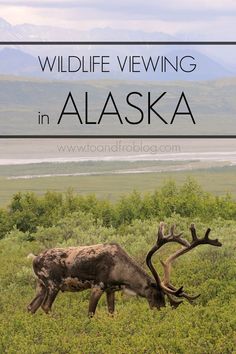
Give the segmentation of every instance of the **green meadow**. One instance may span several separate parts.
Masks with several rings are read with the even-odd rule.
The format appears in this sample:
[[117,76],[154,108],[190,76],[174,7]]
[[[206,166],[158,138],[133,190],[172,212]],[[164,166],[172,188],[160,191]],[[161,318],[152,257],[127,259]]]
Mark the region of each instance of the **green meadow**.
[[[236,202],[235,167],[196,168],[192,170],[153,172],[157,165],[153,162],[117,163],[111,164],[102,163],[70,164],[47,164],[16,166],[0,166],[0,194],[1,198],[0,223],[0,353],[13,354],[171,354],[234,354],[236,345],[236,268],[235,264]],[[184,237],[190,240],[189,224],[195,223],[198,235],[202,237],[209,226],[212,230],[209,237],[222,241],[222,248],[202,245],[175,261],[171,277],[172,283],[178,287],[183,285],[187,292],[202,295],[191,304],[185,300],[177,309],[172,309],[169,304],[161,310],[150,310],[145,299],[116,292],[116,309],[113,316],[108,315],[104,296],[99,303],[96,314],[91,320],[87,315],[90,290],[79,293],[60,293],[55,302],[51,313],[47,316],[41,309],[33,316],[25,310],[35,294],[35,278],[32,268],[32,259],[27,257],[31,253],[37,254],[50,247],[64,247],[111,242],[117,242],[148,272],[145,263],[145,256],[155,242],[158,224],[163,219],[167,225],[177,224],[177,231],[184,231]],[[164,246],[154,257],[154,263],[159,275],[163,274],[159,259],[165,259],[179,247],[175,244]],[[159,169],[184,168],[183,162],[160,163]],[[95,175],[78,176],[36,177],[45,174],[94,173]],[[130,169],[142,170],[149,169],[149,173],[129,173]],[[127,173],[114,175],[114,171],[122,171]],[[29,175],[34,178],[17,178]]]
[[[25,165],[5,166],[0,166],[0,205],[6,206],[13,195],[19,191],[32,191],[38,194],[42,194],[46,191],[64,191],[71,189],[81,194],[94,194],[100,198],[106,198],[113,201],[118,199],[122,195],[136,190],[142,192],[150,192],[161,187],[164,182],[170,179],[175,180],[178,185],[183,184],[187,177],[193,177],[204,189],[217,195],[222,195],[229,193],[236,198],[236,185],[235,180],[236,170],[236,166],[210,167],[206,166],[198,168],[198,161],[159,162],[157,163],[151,161],[143,162],[107,162],[63,163],[58,164],[46,163]],[[194,164],[192,170],[185,170],[185,167],[190,163]],[[31,178],[16,178],[20,176],[31,176]],[[77,173],[84,173],[89,175],[72,175]],[[138,170],[141,173],[132,173]],[[47,177],[36,177],[43,175]]]

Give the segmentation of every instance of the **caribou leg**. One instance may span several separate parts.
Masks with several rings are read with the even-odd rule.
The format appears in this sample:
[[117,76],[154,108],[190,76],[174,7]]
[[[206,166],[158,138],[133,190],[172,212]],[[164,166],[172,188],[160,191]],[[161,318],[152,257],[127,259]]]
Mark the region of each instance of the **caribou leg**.
[[47,295],[44,300],[41,306],[43,310],[46,314],[50,312],[52,305],[59,291],[59,289],[55,286],[50,286],[48,289]]
[[99,287],[94,287],[93,289],[92,287],[91,294],[89,304],[89,308],[88,313],[89,317],[93,317],[95,313],[98,302],[101,297],[102,293],[103,295],[104,290],[103,290]]
[[43,302],[45,298],[47,293],[46,288],[40,281],[37,281],[37,286],[36,290],[37,292],[35,297],[27,307],[27,310],[33,314],[35,313]]
[[106,296],[107,300],[108,312],[112,314],[114,313],[115,307],[115,292],[111,290],[106,290]]

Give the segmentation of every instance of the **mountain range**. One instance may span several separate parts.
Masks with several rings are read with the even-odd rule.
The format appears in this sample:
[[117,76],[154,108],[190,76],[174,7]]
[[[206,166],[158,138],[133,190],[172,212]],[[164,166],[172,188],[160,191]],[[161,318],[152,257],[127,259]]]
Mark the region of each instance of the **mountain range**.
[[[173,47],[163,46],[143,46],[127,47],[129,46],[95,47],[87,46],[82,48],[74,46],[69,47],[29,46],[0,46],[0,74],[6,75],[7,74],[27,76],[42,76],[37,59],[38,55],[46,56],[63,55],[102,55],[123,55],[140,55],[148,57],[150,56],[165,55],[169,58],[173,58],[177,55],[179,56],[190,55],[196,58],[198,66],[197,70],[189,74],[183,72],[177,73],[173,71],[155,76],[152,72],[136,75],[128,73],[122,76],[123,79],[156,80],[208,80],[232,76],[236,76],[236,67],[228,69],[226,65],[216,60],[214,56],[203,53],[196,47],[184,46]],[[177,41],[179,38],[160,32],[147,33],[140,30],[134,30],[103,28],[94,29],[87,31],[82,31],[74,29],[68,29],[50,26],[43,26],[31,24],[26,24],[12,25],[4,19],[0,17],[0,41],[96,41],[113,41],[117,40],[130,41]],[[82,79],[98,79],[100,75],[84,75]],[[113,70],[113,74],[108,78],[121,78],[118,73]],[[53,75],[49,73],[48,78],[62,78],[62,75]],[[64,74],[63,78],[68,79],[73,78]],[[73,79],[79,79],[78,75],[74,75]],[[48,77],[44,73],[43,77]]]
[[106,41],[119,39],[125,41],[139,40],[146,41],[144,40],[155,41],[167,41],[176,40],[175,37],[165,33],[157,32],[148,33],[138,30],[115,29],[109,28],[97,28],[87,31],[82,31],[74,29],[69,29],[58,27],[28,24],[12,25],[4,19],[0,17],[0,41],[42,41],[46,40],[57,41],[96,41],[101,40]]

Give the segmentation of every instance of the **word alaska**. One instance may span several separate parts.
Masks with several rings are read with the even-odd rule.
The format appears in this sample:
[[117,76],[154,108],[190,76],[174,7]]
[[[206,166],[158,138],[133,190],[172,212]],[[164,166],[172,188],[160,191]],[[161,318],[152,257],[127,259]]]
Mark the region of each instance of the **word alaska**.
[[[143,122],[150,124],[155,120],[158,119],[164,124],[173,124],[175,121],[177,116],[187,116],[194,125],[196,123],[188,102],[185,94],[183,91],[173,107],[173,113],[170,120],[163,116],[163,113],[160,113],[160,109],[159,104],[166,99],[167,92],[163,92],[158,96],[153,97],[154,95],[149,92],[144,95],[139,92],[129,92],[124,98],[124,102],[119,98],[119,103],[110,91],[104,101],[102,101],[101,110],[99,107],[98,115],[95,119],[94,115],[90,111],[90,105],[94,106],[93,99],[88,92],[84,92],[84,101],[81,107],[81,100],[79,106],[71,92],[69,92],[57,123],[58,124],[72,116],[76,118],[80,124],[101,124],[106,117],[115,119],[122,124],[126,123],[134,125],[137,125]],[[127,111],[130,114],[124,114],[124,106]]]

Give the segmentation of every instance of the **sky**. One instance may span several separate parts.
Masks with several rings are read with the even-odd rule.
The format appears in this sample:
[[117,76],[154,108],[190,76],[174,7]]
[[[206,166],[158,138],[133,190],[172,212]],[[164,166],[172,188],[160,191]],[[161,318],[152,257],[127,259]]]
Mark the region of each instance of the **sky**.
[[236,0],[230,0],[149,0],[145,1],[141,0],[74,0],[37,0],[33,1],[21,0],[6,0],[0,2],[0,16],[11,23],[15,24],[30,23],[40,25],[51,25],[60,27],[75,28],[81,30],[88,30],[99,27],[101,28],[108,27],[119,29],[138,29],[149,32],[162,32],[174,35],[179,34],[186,37],[207,39],[210,40],[235,40],[236,28]]

